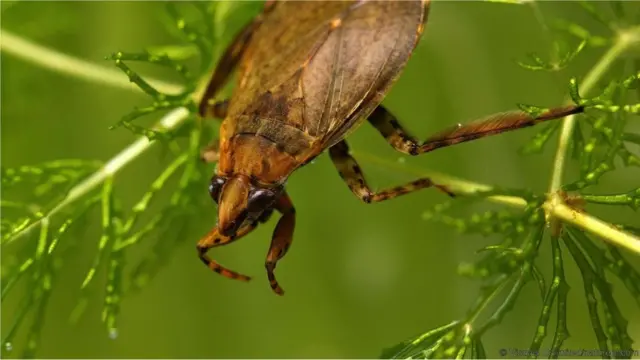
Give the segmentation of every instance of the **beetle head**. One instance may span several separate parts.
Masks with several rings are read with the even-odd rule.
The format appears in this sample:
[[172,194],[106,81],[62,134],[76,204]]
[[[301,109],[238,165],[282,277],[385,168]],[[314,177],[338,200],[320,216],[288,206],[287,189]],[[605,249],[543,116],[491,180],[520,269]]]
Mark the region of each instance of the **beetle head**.
[[209,189],[210,196],[218,205],[218,231],[225,236],[231,236],[235,234],[241,226],[247,222],[252,222],[258,220],[264,212],[271,209],[282,191],[282,186],[274,187],[266,187],[255,184],[245,175],[237,175],[226,177],[217,175],[212,178]]

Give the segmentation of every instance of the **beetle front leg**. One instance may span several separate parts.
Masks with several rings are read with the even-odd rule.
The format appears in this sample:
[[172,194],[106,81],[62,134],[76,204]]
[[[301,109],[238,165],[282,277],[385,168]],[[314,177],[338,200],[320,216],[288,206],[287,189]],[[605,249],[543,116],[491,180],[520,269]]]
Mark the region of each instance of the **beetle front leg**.
[[249,281],[251,277],[230,270],[221,265],[207,255],[207,251],[211,248],[229,244],[237,240],[246,235],[256,228],[257,223],[252,223],[241,228],[236,235],[230,236],[223,236],[218,231],[217,226],[213,228],[210,232],[199,241],[197,245],[197,249],[199,257],[205,265],[215,272],[228,278],[244,281]]
[[514,111],[494,114],[482,119],[465,124],[460,124],[430,137],[421,143],[406,132],[391,113],[380,104],[367,119],[385,138],[390,145],[400,152],[411,155],[417,155],[445,147],[522,128],[535,125],[541,122],[558,119],[574,114],[583,113],[584,106],[567,106],[550,109],[534,117],[522,111]]
[[[201,150],[200,159],[206,163],[216,163],[219,159],[219,139],[213,139],[206,147]],[[224,119],[226,116],[228,108],[228,100],[224,100],[212,104],[203,111],[207,112],[202,116],[207,117],[212,117],[218,119]]]
[[216,163],[219,159],[219,139],[215,139],[209,143],[206,147],[201,150],[200,157],[203,162],[208,163]]
[[276,207],[282,215],[278,222],[274,231],[271,243],[265,263],[268,278],[271,287],[274,292],[279,295],[283,295],[284,291],[279,285],[276,279],[274,272],[278,261],[284,257],[291,245],[293,238],[293,234],[295,226],[295,209],[288,195],[285,192],[278,201]]
[[356,161],[349,153],[349,149],[347,144],[344,140],[329,148],[330,157],[343,179],[347,184],[353,193],[363,201],[367,203],[384,201],[390,199],[416,191],[424,188],[435,187],[450,196],[455,198],[455,194],[445,186],[433,183],[429,178],[423,178],[416,180],[404,185],[381,191],[373,192],[367,184],[363,173]]
[[228,106],[229,100],[224,100],[202,105],[205,102],[201,103],[200,114],[204,118],[213,118],[221,120],[227,117]]

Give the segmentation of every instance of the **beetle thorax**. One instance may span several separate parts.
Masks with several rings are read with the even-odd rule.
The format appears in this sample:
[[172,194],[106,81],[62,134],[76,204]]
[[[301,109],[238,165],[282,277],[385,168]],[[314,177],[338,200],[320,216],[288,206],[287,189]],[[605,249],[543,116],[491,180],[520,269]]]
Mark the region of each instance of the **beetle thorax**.
[[218,170],[218,174],[226,176],[243,175],[262,185],[269,186],[282,184],[296,167],[299,165],[295,158],[279,148],[276,144],[261,136],[250,134],[240,134],[234,136],[228,141],[222,144]]

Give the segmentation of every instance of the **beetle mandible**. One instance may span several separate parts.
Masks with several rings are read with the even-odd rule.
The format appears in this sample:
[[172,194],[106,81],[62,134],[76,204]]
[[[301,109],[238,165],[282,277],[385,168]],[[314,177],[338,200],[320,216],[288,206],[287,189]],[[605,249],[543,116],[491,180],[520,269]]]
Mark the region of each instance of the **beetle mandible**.
[[[223,54],[213,73],[200,104],[200,116],[223,119],[218,138],[203,150],[202,157],[207,162],[218,162],[217,170],[210,183],[209,194],[218,205],[217,224],[197,245],[199,257],[212,270],[226,277],[246,281],[249,277],[227,269],[207,256],[209,248],[228,244],[244,236],[269,218],[276,209],[281,215],[273,234],[265,265],[271,288],[281,296],[284,292],[273,275],[277,262],[286,254],[292,242],[295,223],[295,209],[283,186],[290,174],[327,150],[340,175],[354,194],[366,203],[380,202],[424,188],[435,187],[450,196],[455,196],[448,188],[424,178],[387,190],[373,191],[368,185],[361,169],[350,153],[345,138],[366,120],[377,129],[393,148],[405,154],[418,155],[448,146],[520,128],[582,112],[582,106],[567,106],[550,109],[535,117],[523,112],[515,111],[492,115],[483,120],[456,126],[420,142],[406,132],[391,113],[381,105],[383,98],[404,68],[421,37],[429,12],[430,0],[289,1],[267,0],[261,14],[242,29]],[[238,82],[231,99],[215,102],[215,96],[238,67]]]

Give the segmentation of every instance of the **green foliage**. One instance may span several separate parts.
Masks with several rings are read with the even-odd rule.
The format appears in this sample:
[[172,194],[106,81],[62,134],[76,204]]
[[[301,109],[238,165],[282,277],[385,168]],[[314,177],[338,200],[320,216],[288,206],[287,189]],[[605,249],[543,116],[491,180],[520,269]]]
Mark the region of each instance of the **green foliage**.
[[[572,128],[567,149],[580,170],[578,178],[551,194],[539,194],[523,189],[493,188],[487,191],[477,191],[460,186],[461,199],[438,205],[423,214],[423,219],[450,225],[460,232],[501,238],[499,243],[479,249],[477,261],[459,266],[459,274],[482,282],[477,300],[461,318],[385,350],[381,358],[487,358],[482,336],[502,322],[516,304],[525,286],[531,283],[540,291],[541,307],[529,350],[531,354],[539,353],[549,332],[553,332],[550,347],[555,358],[570,335],[567,322],[567,298],[570,288],[564,272],[571,258],[581,272],[590,317],[598,348],[624,355],[632,349],[632,341],[627,329],[628,323],[611,292],[610,275],[620,280],[640,307],[640,274],[617,247],[585,232],[588,226],[577,226],[553,217],[547,207],[551,198],[558,197],[580,215],[585,205],[628,206],[635,211],[640,207],[640,188],[619,194],[599,194],[589,190],[605,175],[621,167],[639,167],[640,160],[628,146],[640,144],[640,135],[628,130],[628,123],[637,119],[640,109],[639,89],[640,63],[617,59],[623,51],[640,43],[640,28],[627,26],[626,9],[620,1],[610,3],[613,16],[608,17],[595,4],[582,2],[578,6],[611,32],[611,36],[595,35],[580,25],[562,20],[555,21],[550,55],[527,54],[527,60],[517,64],[530,71],[557,73],[571,68],[575,60],[587,49],[613,48],[589,74],[571,79],[568,93],[573,101],[588,108]],[[147,284],[170,258],[170,252],[184,240],[180,235],[190,224],[199,220],[199,208],[210,200],[202,194],[201,187],[208,175],[199,157],[206,139],[213,138],[195,117],[197,94],[231,32],[214,20],[233,17],[234,3],[226,2],[167,3],[167,21],[171,30],[184,43],[151,47],[139,52],[116,52],[107,57],[134,84],[150,97],[151,104],[131,111],[110,128],[126,128],[132,133],[163,144],[173,159],[132,208],[125,210],[118,196],[111,164],[74,159],[53,161],[39,165],[2,169],[2,248],[24,237],[24,247],[2,265],[2,301],[23,280],[31,290],[25,295],[13,317],[13,323],[2,339],[4,355],[13,351],[16,336],[30,312],[35,313],[20,357],[34,357],[38,348],[41,326],[48,301],[65,253],[73,247],[71,232],[81,231],[95,209],[101,213],[101,232],[95,257],[80,285],[83,295],[71,317],[76,320],[83,314],[90,293],[98,287],[104,295],[102,318],[109,336],[117,337],[120,306],[123,297]],[[183,89],[177,93],[165,93],[130,68],[132,61],[150,64],[174,70],[183,81]],[[470,204],[505,197],[519,201],[525,208],[480,212],[464,218],[454,211]],[[541,153],[564,125],[557,121],[544,126],[519,150],[522,155]],[[188,115],[177,127],[141,126],[142,117],[176,109],[186,109]],[[125,273],[127,251],[145,241],[151,242],[151,250],[129,275]],[[536,263],[542,255],[540,249],[545,240],[551,244],[552,276],[547,280]],[[160,192],[170,190],[171,196],[160,212],[148,211]],[[640,227],[633,224],[614,224],[615,228],[639,235]],[[544,108],[520,104],[522,110],[534,115]],[[33,190],[21,199],[11,199],[21,188]],[[531,1],[494,0],[500,2],[538,5]],[[105,271],[104,284],[96,284],[99,271]],[[556,312],[555,328],[550,323],[554,307]],[[177,178],[177,186],[170,185],[173,178]],[[599,95],[585,98],[591,92]]]
[[[126,290],[127,279],[131,283],[130,290],[135,290],[147,283],[170,256],[171,250],[182,241],[180,230],[199,220],[198,206],[205,203],[200,190],[206,175],[205,166],[200,160],[200,151],[209,135],[192,114],[180,127],[167,131],[137,125],[132,122],[142,116],[182,107],[194,114],[196,107],[192,94],[208,72],[219,48],[212,45],[224,30],[220,24],[215,28],[208,19],[214,18],[216,11],[226,12],[233,6],[223,2],[196,2],[187,4],[167,3],[167,12],[184,39],[198,51],[200,63],[195,72],[178,60],[185,60],[183,54],[174,57],[157,49],[147,50],[139,53],[117,52],[108,57],[127,77],[153,100],[149,106],[133,110],[111,128],[125,127],[135,134],[146,136],[150,141],[160,140],[176,157],[157,178],[142,197],[128,212],[124,212],[116,193],[112,175],[106,177],[100,194],[87,193],[85,198],[64,209],[65,213],[54,220],[51,216],[67,204],[64,199],[72,195],[68,192],[87,180],[88,175],[105,169],[102,163],[75,159],[52,161],[41,165],[2,169],[2,185],[4,193],[2,204],[2,247],[21,237],[30,235],[31,229],[39,226],[40,230],[35,247],[23,250],[25,261],[3,261],[2,276],[2,300],[6,297],[21,279],[27,278],[31,291],[24,298],[9,330],[4,332],[3,351],[8,354],[14,347],[13,340],[30,312],[35,312],[34,319],[27,333],[27,342],[20,357],[30,358],[35,356],[42,322],[56,272],[61,265],[60,239],[64,239],[66,246],[70,244],[69,232],[87,219],[93,209],[100,205],[102,232],[93,263],[80,286],[83,295],[72,315],[72,320],[77,320],[86,307],[89,291],[96,291],[94,284],[97,273],[103,269],[106,273],[106,282],[102,284],[104,295],[102,318],[111,337],[117,337],[119,307]],[[144,62],[175,70],[184,80],[184,90],[178,94],[168,94],[159,90],[141,77],[126,64],[133,61]],[[149,256],[135,267],[128,279],[124,273],[126,251],[145,240],[156,240]],[[180,172],[178,185],[171,189],[172,195],[162,210],[144,222],[140,220],[159,192],[165,189],[169,180]],[[6,200],[19,187],[33,187],[33,199]],[[200,20],[192,24],[186,21],[181,11],[193,10],[200,15]],[[178,140],[183,137],[188,137],[185,145]]]
[[[567,296],[570,289],[565,273],[566,257],[572,258],[581,273],[592,327],[603,357],[630,358],[633,353],[633,341],[628,332],[628,322],[614,298],[608,276],[612,276],[621,281],[639,306],[640,274],[614,245],[601,243],[582,229],[554,220],[546,227],[542,207],[547,195],[495,189],[491,192],[476,194],[468,200],[501,196],[517,196],[526,201],[525,211],[511,210],[488,211],[465,218],[454,215],[455,206],[466,206],[469,202],[457,201],[439,205],[422,215],[425,220],[440,222],[453,227],[463,234],[500,235],[502,242],[477,251],[483,256],[471,264],[462,264],[458,271],[462,275],[483,281],[478,298],[465,317],[383,351],[380,358],[487,358],[481,338],[489,329],[497,325],[512,308],[525,284],[532,282],[539,288],[542,304],[537,325],[527,354],[537,357],[549,332],[554,331],[548,350],[554,359],[562,355],[563,344],[570,336],[567,323]],[[635,96],[636,103],[640,98],[629,90],[637,89],[640,77],[639,63],[619,60],[614,63],[604,55],[609,67],[608,79],[598,81],[599,95],[583,99],[578,89],[578,81],[574,78],[570,80],[569,93],[575,103],[585,106],[588,110],[576,123],[569,145],[573,160],[579,164],[580,172],[578,179],[561,187],[563,192],[558,193],[568,205],[581,213],[585,204],[628,206],[635,211],[640,205],[640,188],[625,193],[601,195],[585,192],[605,175],[616,169],[616,159],[622,160],[622,167],[640,166],[640,158],[629,150],[629,144],[640,144],[639,137],[627,130],[626,124],[637,119],[639,104],[626,104]],[[640,27],[625,28],[623,19],[605,17],[595,3],[580,2],[580,7],[615,33],[609,38],[592,35],[580,25],[564,21],[557,21],[550,61],[534,53],[528,54],[529,61],[517,63],[529,71],[557,72],[571,66],[574,59],[587,47],[640,45]],[[562,126],[562,122],[553,122],[544,127],[519,150],[522,155],[541,153]],[[550,241],[553,266],[551,281],[547,282],[535,262],[540,255],[538,250],[542,241]],[[625,13],[620,2],[610,2],[617,17]],[[573,48],[566,45],[565,35],[578,38],[580,42]],[[554,306],[556,310],[556,328],[551,330],[550,320]],[[617,228],[637,233],[637,227],[621,224]],[[633,64],[635,74],[624,77],[624,70]],[[497,304],[492,311],[485,310],[492,301]],[[504,351],[500,356],[515,356]]]

